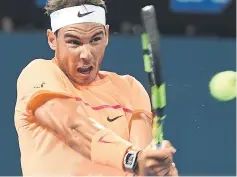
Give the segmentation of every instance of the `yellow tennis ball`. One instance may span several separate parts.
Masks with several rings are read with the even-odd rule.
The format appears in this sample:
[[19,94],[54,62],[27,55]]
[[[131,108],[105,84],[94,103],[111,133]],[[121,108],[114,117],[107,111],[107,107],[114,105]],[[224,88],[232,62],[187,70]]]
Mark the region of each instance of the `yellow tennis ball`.
[[211,80],[209,84],[209,87],[211,95],[216,99],[220,101],[229,101],[235,98],[236,98],[236,72],[232,71],[222,71],[224,72],[217,73]]

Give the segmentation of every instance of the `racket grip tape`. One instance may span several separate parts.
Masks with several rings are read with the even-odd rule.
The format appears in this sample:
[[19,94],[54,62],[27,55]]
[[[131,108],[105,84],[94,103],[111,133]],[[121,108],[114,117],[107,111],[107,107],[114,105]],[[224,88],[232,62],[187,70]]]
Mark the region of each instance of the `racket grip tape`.
[[151,93],[152,105],[153,109],[161,109],[165,107],[166,105],[166,86],[164,82],[163,84],[162,84],[159,86],[155,85],[151,87]]
[[163,132],[163,124],[161,123],[159,123],[159,119],[163,119],[157,116],[155,118],[154,116],[152,132],[154,139],[154,140],[157,145],[161,144],[164,139]]
[[149,48],[149,43],[148,34],[144,33],[143,35],[142,33],[141,39],[142,43],[142,47],[144,54],[143,52],[143,56],[144,64],[145,72],[149,72],[148,73],[152,72],[151,57],[150,59]]
[[141,35],[142,41],[141,39],[142,43],[142,49],[144,50],[148,50],[149,48],[149,41],[148,34],[144,33]]
[[148,54],[144,54],[143,57],[144,61],[144,65],[145,71],[146,72],[150,73],[152,71],[151,64],[150,56]]

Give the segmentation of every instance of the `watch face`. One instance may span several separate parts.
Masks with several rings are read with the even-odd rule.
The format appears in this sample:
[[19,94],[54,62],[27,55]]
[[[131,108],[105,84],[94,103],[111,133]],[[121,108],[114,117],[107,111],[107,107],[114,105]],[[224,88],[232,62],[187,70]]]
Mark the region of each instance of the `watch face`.
[[134,154],[128,154],[127,160],[127,164],[130,165],[132,165],[134,160],[135,156]]
[[125,158],[125,160],[124,164],[125,168],[129,169],[133,169],[135,165],[135,162],[137,153],[135,152],[128,152]]

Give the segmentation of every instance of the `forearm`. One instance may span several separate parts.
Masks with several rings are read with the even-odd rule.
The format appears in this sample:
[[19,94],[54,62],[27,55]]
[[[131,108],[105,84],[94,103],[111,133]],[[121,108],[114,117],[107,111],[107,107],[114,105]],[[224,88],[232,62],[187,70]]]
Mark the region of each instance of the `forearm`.
[[146,114],[142,113],[138,113],[138,114],[132,116],[130,124],[130,142],[135,146],[140,149],[144,149],[145,148],[151,143],[152,139],[152,123],[150,118],[148,118]]
[[39,108],[35,112],[35,116],[39,123],[43,126],[47,127],[68,144],[74,150],[95,162],[117,168],[123,170],[123,159],[126,152],[132,145],[132,144],[124,140],[110,130],[104,127],[92,119],[83,116],[76,112],[77,105],[75,101],[71,99],[71,100],[54,99],[48,102]]

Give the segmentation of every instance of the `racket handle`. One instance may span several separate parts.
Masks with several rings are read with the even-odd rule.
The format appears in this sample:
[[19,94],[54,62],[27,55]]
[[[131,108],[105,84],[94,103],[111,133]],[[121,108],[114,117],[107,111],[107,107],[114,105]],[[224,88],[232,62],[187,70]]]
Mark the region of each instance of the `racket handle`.
[[161,144],[156,144],[156,148],[159,149],[157,148],[161,148]]
[[152,133],[154,138],[155,144],[161,144],[164,139],[163,132],[163,124],[165,123],[163,123],[166,116],[161,117],[155,116],[154,120],[153,125]]

